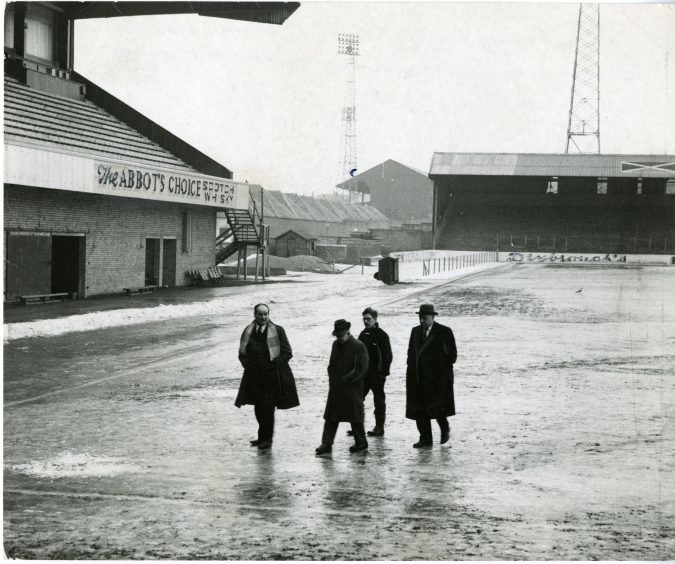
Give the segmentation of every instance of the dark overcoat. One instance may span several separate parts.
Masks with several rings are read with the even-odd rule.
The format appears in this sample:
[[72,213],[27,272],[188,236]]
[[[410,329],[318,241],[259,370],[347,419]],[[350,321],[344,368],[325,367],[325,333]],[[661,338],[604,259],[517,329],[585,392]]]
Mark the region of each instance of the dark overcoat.
[[253,336],[249,340],[246,349],[246,354],[239,354],[239,360],[244,368],[244,372],[235,402],[236,407],[244,405],[273,405],[280,409],[289,409],[299,405],[299,401],[293,373],[288,363],[292,357],[292,350],[283,327],[275,324],[280,343],[280,355],[274,361],[270,360],[266,339],[268,327],[273,322],[269,321],[264,333],[262,342],[257,342]]
[[368,369],[368,353],[364,344],[350,335],[345,343],[336,338],[333,344],[328,368],[329,384],[329,389],[324,416],[324,420],[336,422],[364,422],[363,388],[364,378]]
[[376,323],[374,327],[364,329],[360,334],[358,339],[365,344],[369,355],[369,368],[368,373],[369,377],[376,376],[383,381],[390,373],[390,367],[393,357],[389,337],[385,331]]
[[456,343],[452,331],[449,327],[434,322],[428,336],[425,340],[422,325],[414,327],[411,332],[408,348],[406,382],[406,419],[432,419],[455,415],[453,366],[457,357]]

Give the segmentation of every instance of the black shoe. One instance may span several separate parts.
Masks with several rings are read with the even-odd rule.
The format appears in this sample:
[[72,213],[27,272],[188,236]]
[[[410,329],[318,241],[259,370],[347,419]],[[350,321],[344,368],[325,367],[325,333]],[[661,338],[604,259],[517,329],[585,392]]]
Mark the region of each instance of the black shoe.
[[430,440],[424,440],[420,439],[419,441],[413,444],[414,449],[415,448],[430,447],[432,446],[432,441]]
[[316,456],[317,455],[322,455],[326,453],[330,453],[332,450],[332,445],[322,444],[320,446],[315,449]]
[[349,448],[349,451],[352,453],[360,452],[368,449],[368,444],[366,441],[365,443],[357,444],[354,445]]
[[384,429],[382,426],[376,425],[372,430],[367,432],[368,437],[369,436],[383,436],[384,434]]
[[440,444],[444,444],[448,442],[450,437],[450,431],[449,429],[441,432]]
[[251,440],[250,442],[250,446],[258,446],[260,443],[261,442],[260,439],[255,439],[257,440]]
[[257,445],[258,449],[262,450],[269,449],[272,445],[272,441],[270,440],[266,441],[259,441]]
[[348,430],[346,434],[349,436],[353,436],[354,434],[352,430]]

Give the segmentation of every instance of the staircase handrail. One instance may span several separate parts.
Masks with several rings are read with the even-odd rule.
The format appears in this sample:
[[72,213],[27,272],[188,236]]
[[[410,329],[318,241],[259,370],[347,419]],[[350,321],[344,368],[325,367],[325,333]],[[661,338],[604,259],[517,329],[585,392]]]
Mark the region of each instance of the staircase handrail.
[[[262,222],[262,216],[258,209],[256,201],[251,192],[251,190],[249,187],[249,212],[251,216],[254,229],[258,238],[259,242],[262,242],[263,233],[261,228]],[[260,190],[261,197],[261,201],[263,197],[262,187]]]

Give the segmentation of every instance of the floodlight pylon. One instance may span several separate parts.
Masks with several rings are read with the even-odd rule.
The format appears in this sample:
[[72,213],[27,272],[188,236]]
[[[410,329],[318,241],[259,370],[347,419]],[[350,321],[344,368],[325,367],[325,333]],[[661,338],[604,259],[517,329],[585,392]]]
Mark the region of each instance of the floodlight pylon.
[[565,153],[569,153],[571,149],[580,153],[600,153],[600,12],[598,4],[580,4],[579,11],[573,76]]

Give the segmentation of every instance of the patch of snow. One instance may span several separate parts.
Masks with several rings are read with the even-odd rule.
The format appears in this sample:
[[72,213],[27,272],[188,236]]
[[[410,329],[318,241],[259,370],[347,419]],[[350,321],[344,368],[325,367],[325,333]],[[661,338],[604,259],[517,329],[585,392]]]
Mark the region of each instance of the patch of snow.
[[42,461],[32,461],[24,464],[8,465],[10,469],[29,475],[42,478],[81,477],[89,477],[112,476],[124,473],[140,471],[140,467],[127,463],[124,459],[112,457],[94,456],[87,454],[77,454],[66,452],[51,459]]
[[[229,295],[212,297],[207,300],[181,304],[164,304],[151,307],[113,310],[74,315],[61,318],[3,324],[4,343],[18,339],[61,335],[74,332],[109,328],[203,315],[235,315],[249,309],[257,303],[284,304],[322,301],[334,297],[346,296],[369,289],[383,288],[382,282],[374,279],[375,267],[362,267],[358,265],[340,274],[296,273],[281,277],[270,277],[278,283],[271,285],[252,285],[233,288]],[[456,270],[433,273],[429,276],[422,276],[422,263],[413,262],[399,265],[399,282],[414,282],[410,287],[389,286],[401,295],[418,291],[427,285],[442,283],[452,279],[498,266],[498,263],[488,263]],[[345,265],[336,265],[336,271],[340,270]]]

